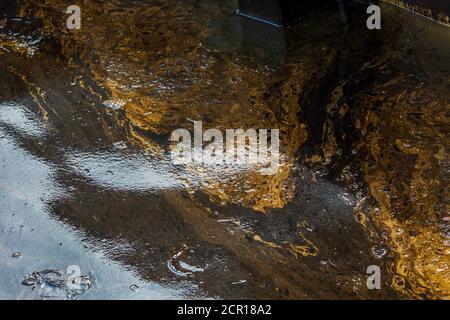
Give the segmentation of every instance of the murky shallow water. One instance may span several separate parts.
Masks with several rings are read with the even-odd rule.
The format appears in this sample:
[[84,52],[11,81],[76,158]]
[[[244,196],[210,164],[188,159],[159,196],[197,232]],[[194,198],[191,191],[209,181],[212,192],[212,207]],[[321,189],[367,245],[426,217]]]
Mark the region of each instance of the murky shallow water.
[[[343,25],[339,12],[329,9],[284,32],[240,19],[234,15],[235,1],[119,1],[83,2],[83,29],[72,33],[65,28],[64,1],[52,0],[38,4],[34,1],[22,1],[18,11],[19,19],[5,20],[0,45],[0,156],[1,298],[68,298],[66,290],[34,290],[20,283],[33,272],[78,266],[92,281],[92,287],[74,298],[356,298],[448,298],[450,292],[448,203],[448,131],[450,35],[445,28],[384,6],[383,31],[370,33],[365,27],[365,16],[356,8],[349,7],[350,25]],[[174,128],[192,128],[192,120],[202,120],[207,128],[280,128],[283,160],[278,174],[271,177],[225,167],[176,167],[170,162],[168,137]],[[367,291],[366,268],[372,264],[382,267],[383,290]]]

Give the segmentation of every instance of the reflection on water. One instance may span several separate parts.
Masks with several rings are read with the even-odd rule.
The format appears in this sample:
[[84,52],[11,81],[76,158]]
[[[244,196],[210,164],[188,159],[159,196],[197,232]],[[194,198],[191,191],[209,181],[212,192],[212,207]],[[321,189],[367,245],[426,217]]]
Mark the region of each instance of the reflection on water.
[[41,137],[45,135],[46,131],[42,123],[36,122],[34,115],[29,112],[25,107],[17,104],[13,102],[3,103],[0,110],[0,123],[4,126],[11,126],[15,130],[25,135],[29,135],[35,137]]
[[149,158],[132,156],[128,157],[119,153],[99,153],[95,154],[81,153],[74,152],[68,160],[69,166],[73,168],[75,172],[93,180],[98,186],[120,190],[143,191],[154,191],[162,189],[170,189],[182,186],[182,181],[178,180],[175,176],[168,171],[167,165],[162,162],[156,163],[148,161]]
[[[4,130],[0,130],[1,136],[0,142],[1,156],[0,205],[1,209],[0,222],[1,227],[0,268],[2,283],[0,287],[0,297],[4,299],[35,299],[44,293],[39,290],[33,291],[21,286],[22,281],[32,272],[50,269],[64,270],[72,265],[78,265],[84,274],[91,273],[93,289],[77,297],[81,299],[100,298],[110,299],[131,298],[142,298],[171,299],[184,297],[187,293],[195,292],[194,288],[170,288],[142,280],[138,275],[105,258],[101,252],[92,252],[89,248],[89,244],[83,242],[84,234],[78,230],[74,230],[63,224],[50,218],[51,212],[46,204],[65,197],[70,197],[70,191],[66,190],[55,181],[55,172],[44,162],[22,149]],[[137,285],[139,289],[136,293],[128,288],[132,285]],[[20,251],[20,258],[14,258],[12,253]],[[58,298],[66,298],[65,295],[52,295]]]
[[[370,33],[365,26],[365,15],[356,7],[349,7],[349,25],[344,25],[338,11],[331,8],[283,32],[235,17],[236,1],[82,1],[83,28],[73,33],[64,28],[65,1],[49,0],[42,4],[24,0],[19,6],[20,19],[6,22],[0,44],[1,91],[0,124],[8,138],[2,143],[4,187],[11,195],[25,192],[14,185],[45,180],[50,185],[29,191],[42,208],[30,216],[40,221],[32,235],[45,238],[19,245],[25,249],[33,243],[63,243],[61,254],[38,247],[36,253],[42,263],[37,265],[23,258],[2,260],[23,264],[7,269],[10,296],[25,294],[16,278],[35,271],[76,263],[97,275],[98,289],[84,293],[93,297],[135,297],[133,289],[123,292],[104,283],[137,284],[139,297],[152,298],[201,294],[211,297],[242,298],[382,298],[408,297],[447,298],[450,290],[447,202],[448,161],[449,51],[449,30],[384,6],[384,30]],[[201,120],[207,128],[280,128],[282,160],[279,172],[273,176],[262,176],[253,170],[199,166],[174,167],[169,160],[168,137],[175,128],[191,129],[192,120]],[[365,288],[366,268],[374,264],[382,266],[384,286],[378,293]],[[2,210],[2,226],[26,223]],[[25,171],[12,170],[15,156]],[[106,264],[116,280],[106,281]],[[5,208],[15,202],[13,195],[4,199]],[[50,191],[52,197],[39,196],[41,189]]]

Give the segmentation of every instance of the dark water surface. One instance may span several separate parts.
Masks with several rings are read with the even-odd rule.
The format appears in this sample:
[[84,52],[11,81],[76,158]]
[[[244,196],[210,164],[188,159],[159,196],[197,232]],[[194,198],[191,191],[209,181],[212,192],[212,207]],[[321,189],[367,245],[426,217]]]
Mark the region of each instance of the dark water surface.
[[[10,10],[9,18],[0,21],[0,273],[0,298],[118,299],[241,298],[311,299],[450,298],[450,283],[448,193],[448,117],[450,102],[450,30],[384,5],[382,31],[367,31],[364,10],[358,7],[348,7],[348,25],[335,7],[323,11],[286,30],[276,29],[238,18],[234,13],[237,1],[82,1],[82,30],[72,31],[65,29],[66,1],[48,0],[41,3],[29,0]],[[206,128],[280,128],[282,160],[278,175],[262,176],[254,171],[226,167],[174,166],[170,160],[169,133],[178,128],[192,129],[192,120],[202,120]],[[75,291],[64,286],[58,287],[42,272],[35,290],[21,282],[38,270],[65,270],[74,264],[90,282],[88,289]],[[371,264],[382,267],[382,290],[367,290],[366,270]]]

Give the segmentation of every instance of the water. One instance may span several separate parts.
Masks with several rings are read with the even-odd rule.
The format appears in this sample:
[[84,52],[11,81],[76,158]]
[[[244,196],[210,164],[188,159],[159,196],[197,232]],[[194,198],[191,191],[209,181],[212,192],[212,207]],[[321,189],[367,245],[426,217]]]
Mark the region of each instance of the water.
[[[330,8],[285,31],[250,22],[233,14],[237,1],[124,1],[82,2],[83,28],[72,33],[63,28],[65,1],[51,0],[42,4],[23,0],[20,5],[20,19],[5,20],[0,45],[0,230],[0,298],[135,298],[150,299],[173,298],[445,298],[449,295],[448,222],[445,203],[448,166],[449,46],[449,31],[444,27],[422,20],[388,6],[383,7],[383,30],[367,31],[364,12],[350,6],[348,26],[343,23],[339,11]],[[250,169],[202,166],[175,167],[170,160],[169,134],[176,128],[192,128],[192,120],[202,120],[206,128],[278,128],[281,134],[282,158],[279,174],[265,177]],[[53,290],[69,266],[78,266],[91,284],[75,294],[65,284]],[[369,291],[365,284],[369,265],[379,265],[383,273],[382,290]],[[35,272],[58,270],[62,273],[43,280]],[[35,290],[21,283],[26,279],[41,279]],[[12,258],[13,252],[21,252],[21,258]]]

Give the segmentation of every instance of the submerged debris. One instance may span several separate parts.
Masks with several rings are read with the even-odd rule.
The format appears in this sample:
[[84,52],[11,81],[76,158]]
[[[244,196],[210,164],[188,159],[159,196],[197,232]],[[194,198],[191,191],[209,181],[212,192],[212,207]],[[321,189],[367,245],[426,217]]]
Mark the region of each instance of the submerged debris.
[[14,252],[12,255],[12,258],[16,258],[17,259],[22,257],[22,253],[18,252]]
[[72,273],[65,272],[61,270],[53,270],[49,269],[45,270],[32,272],[30,276],[26,277],[21,284],[25,286],[32,287],[32,290],[38,290],[39,296],[42,298],[69,299],[74,299],[79,295],[83,294],[92,287],[93,278],[91,274],[85,276],[81,275],[77,276]]

